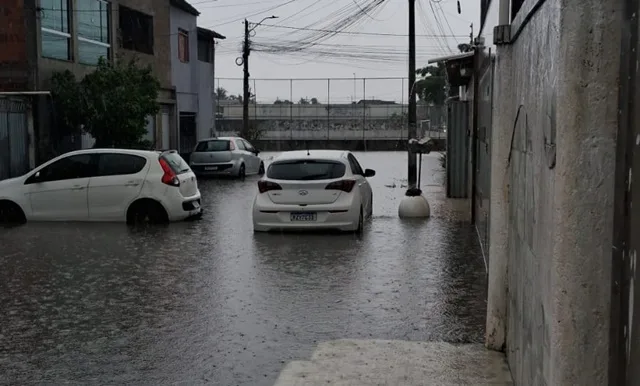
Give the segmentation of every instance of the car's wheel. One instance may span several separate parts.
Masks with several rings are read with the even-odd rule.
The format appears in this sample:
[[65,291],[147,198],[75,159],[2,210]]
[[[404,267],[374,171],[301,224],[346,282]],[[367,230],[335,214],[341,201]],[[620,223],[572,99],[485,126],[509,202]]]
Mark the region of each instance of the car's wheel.
[[264,175],[265,171],[265,167],[263,162],[261,162],[259,167],[258,174],[260,175]]
[[245,165],[241,163],[238,174],[238,178],[243,179],[246,177],[246,172]]
[[26,222],[26,217],[23,211],[18,205],[13,202],[9,201],[0,201],[0,224],[7,225],[15,225],[22,224]]
[[168,216],[164,208],[159,203],[152,200],[145,200],[134,203],[127,213],[127,223],[131,225],[140,224],[159,224],[168,222]]
[[363,232],[364,228],[364,212],[362,206],[360,209],[358,224],[357,230],[356,228],[355,233],[360,234]]

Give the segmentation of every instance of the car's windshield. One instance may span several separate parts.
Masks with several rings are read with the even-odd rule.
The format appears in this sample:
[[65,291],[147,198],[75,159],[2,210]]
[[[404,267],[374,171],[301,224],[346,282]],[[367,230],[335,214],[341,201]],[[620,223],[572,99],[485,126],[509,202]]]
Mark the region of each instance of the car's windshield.
[[336,161],[318,160],[295,160],[293,161],[277,161],[271,164],[267,171],[267,177],[280,180],[314,180],[335,179],[344,176],[346,169],[344,164]]
[[230,150],[230,142],[227,140],[209,140],[203,141],[198,143],[195,150],[197,152],[209,152],[226,151]]

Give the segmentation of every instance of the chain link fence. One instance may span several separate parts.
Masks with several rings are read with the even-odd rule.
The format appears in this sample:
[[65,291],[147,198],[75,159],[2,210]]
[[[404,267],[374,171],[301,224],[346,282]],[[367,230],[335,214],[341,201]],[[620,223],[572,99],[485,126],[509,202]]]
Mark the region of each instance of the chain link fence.
[[[294,79],[250,79],[249,122],[250,132],[254,140],[283,141],[360,141],[365,144],[373,144],[377,141],[406,141],[408,137],[408,80],[403,78],[354,78]],[[236,135],[242,131],[243,103],[242,97],[243,79],[218,78],[216,88],[216,131],[219,136]],[[418,137],[444,138],[446,134],[446,109],[441,106],[431,106],[418,102],[417,113],[417,123]]]

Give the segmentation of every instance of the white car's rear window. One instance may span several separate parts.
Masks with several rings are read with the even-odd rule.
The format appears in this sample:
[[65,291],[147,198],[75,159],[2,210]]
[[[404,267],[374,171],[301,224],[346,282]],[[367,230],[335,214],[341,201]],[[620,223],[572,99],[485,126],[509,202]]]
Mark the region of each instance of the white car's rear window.
[[343,177],[347,167],[341,162],[325,160],[306,160],[278,161],[271,164],[267,171],[267,177],[272,179],[285,180],[317,180],[334,179]]
[[189,166],[183,158],[176,152],[165,152],[160,156],[167,162],[171,168],[176,174],[180,174],[188,172],[191,170]]

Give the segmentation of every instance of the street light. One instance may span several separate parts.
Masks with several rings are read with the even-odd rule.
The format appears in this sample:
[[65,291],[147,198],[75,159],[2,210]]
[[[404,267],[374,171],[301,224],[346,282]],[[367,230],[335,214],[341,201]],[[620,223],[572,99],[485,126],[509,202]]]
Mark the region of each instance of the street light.
[[250,97],[249,88],[249,71],[248,62],[250,51],[250,33],[254,31],[258,26],[266,20],[279,18],[276,16],[269,16],[254,24],[252,28],[249,28],[249,21],[245,18],[245,30],[243,50],[242,63],[244,68],[243,91],[243,135],[247,135],[249,131],[249,101]]

